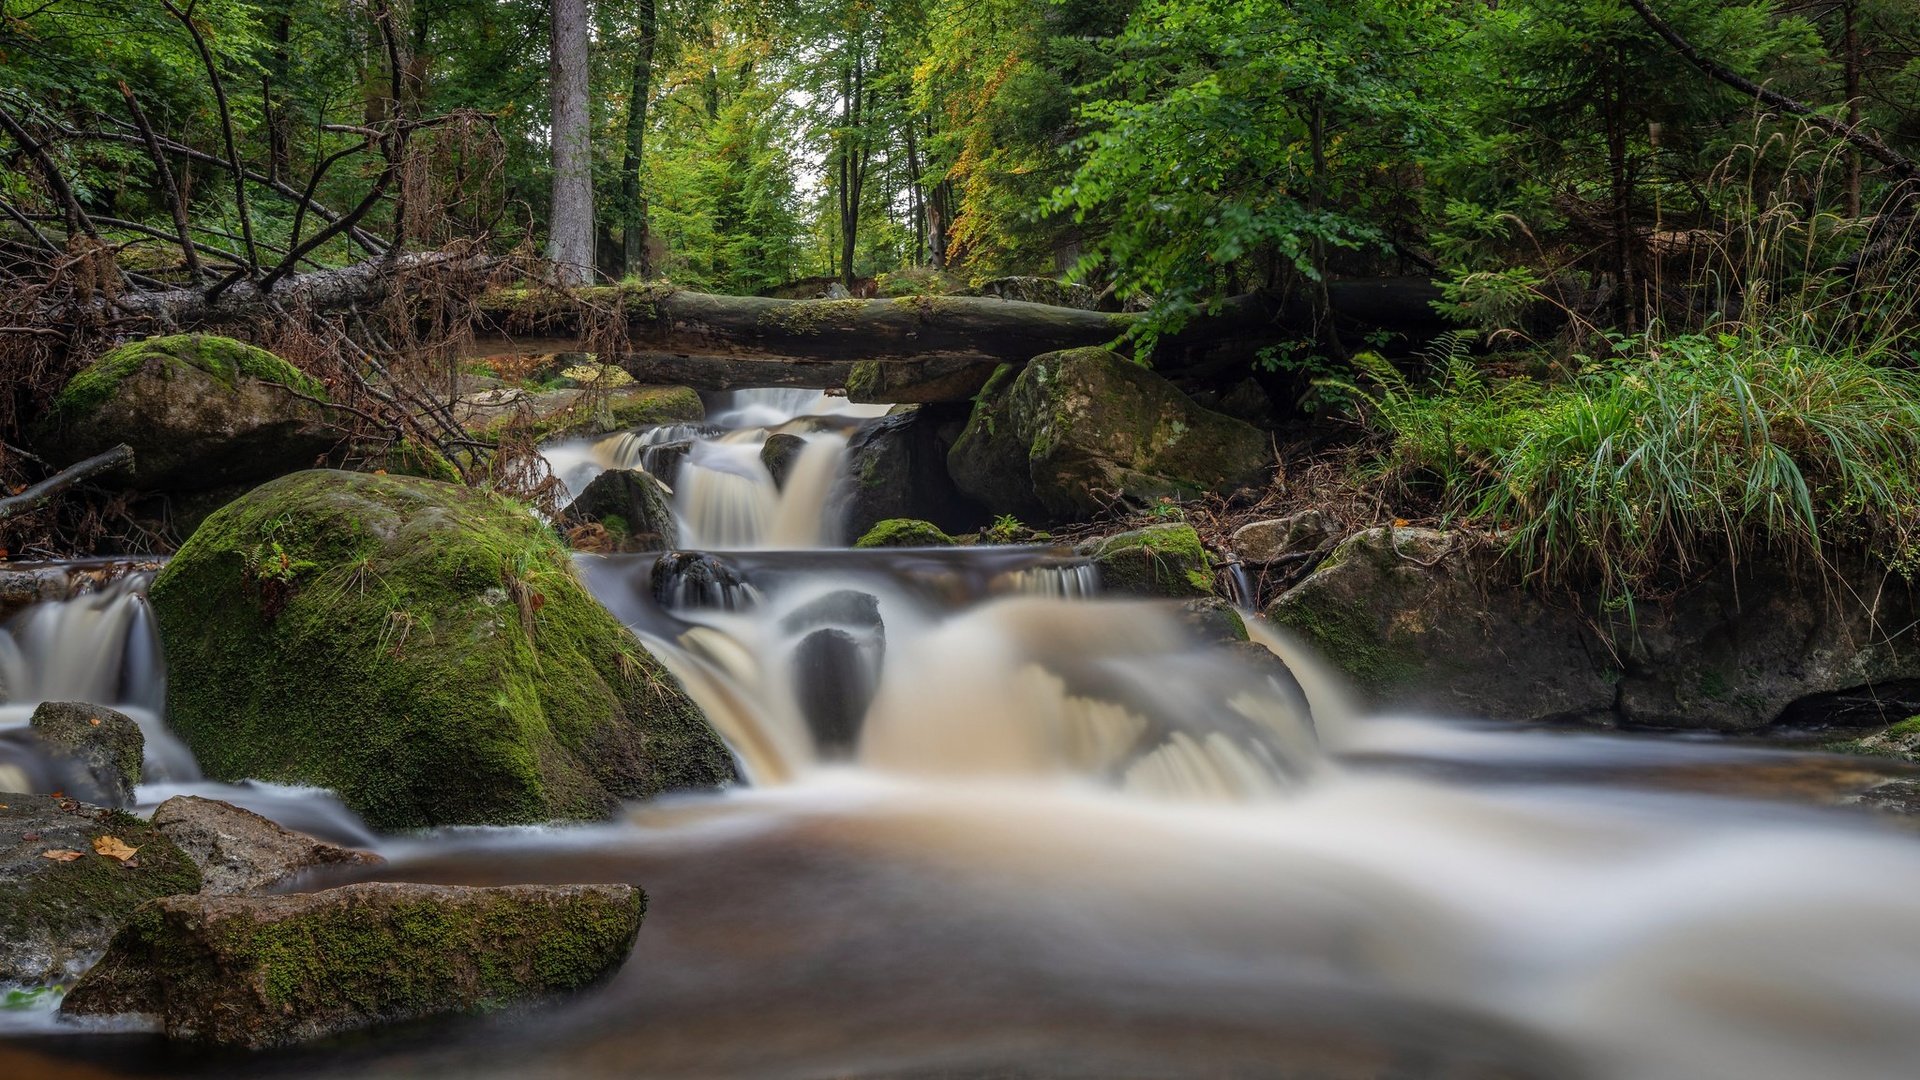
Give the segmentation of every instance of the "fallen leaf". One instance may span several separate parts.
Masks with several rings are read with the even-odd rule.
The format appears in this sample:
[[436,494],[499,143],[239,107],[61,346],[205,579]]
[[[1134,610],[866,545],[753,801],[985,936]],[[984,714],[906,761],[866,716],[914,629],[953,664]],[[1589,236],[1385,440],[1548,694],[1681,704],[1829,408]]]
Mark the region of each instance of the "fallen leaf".
[[83,856],[82,852],[64,849],[49,849],[41,853],[41,857],[60,862],[71,862],[79,859]]
[[92,847],[96,853],[125,862],[133,857],[137,849],[126,844],[118,838],[111,835],[102,835],[92,840]]
[[39,841],[42,837],[42,833],[29,831],[21,833],[21,838],[22,842],[30,843]]
[[98,717],[90,719],[90,725],[95,726],[100,726],[102,721]]

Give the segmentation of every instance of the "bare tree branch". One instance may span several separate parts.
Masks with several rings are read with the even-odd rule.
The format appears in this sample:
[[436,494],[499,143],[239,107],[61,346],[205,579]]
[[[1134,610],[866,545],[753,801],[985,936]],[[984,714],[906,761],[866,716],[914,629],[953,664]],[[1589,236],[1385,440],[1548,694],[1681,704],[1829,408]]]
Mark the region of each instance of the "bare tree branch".
[[133,451],[125,444],[118,444],[109,450],[84,460],[30,487],[16,495],[0,499],[0,521],[36,508],[83,480],[106,471],[131,466],[134,459]]

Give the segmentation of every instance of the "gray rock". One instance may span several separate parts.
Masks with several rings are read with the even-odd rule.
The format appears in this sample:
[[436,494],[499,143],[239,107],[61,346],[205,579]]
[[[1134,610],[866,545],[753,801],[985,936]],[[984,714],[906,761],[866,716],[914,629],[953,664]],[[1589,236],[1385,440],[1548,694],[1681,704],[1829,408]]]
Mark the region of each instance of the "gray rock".
[[[1496,540],[1425,529],[1377,528],[1359,533],[1336,548],[1314,572],[1268,607],[1267,616],[1297,631],[1355,680],[1376,705],[1506,720],[1574,719],[1610,725],[1748,731],[1794,717],[1809,723],[1824,719],[1793,707],[1805,699],[1920,677],[1920,649],[1909,632],[1889,639],[1887,629],[1911,626],[1920,610],[1910,587],[1866,562],[1839,567],[1840,581],[1824,581],[1779,564],[1747,563],[1737,575],[1727,567],[1705,574],[1671,601],[1639,601],[1630,624],[1625,612],[1603,615],[1599,596],[1548,598],[1520,583]],[[1906,714],[1868,716],[1853,708],[1845,723],[1887,723]]]
[[266,818],[228,803],[194,796],[178,796],[161,803],[152,814],[152,825],[190,858],[200,870],[205,895],[228,895],[255,891],[279,884],[310,870],[328,866],[381,864],[385,860],[373,853],[334,845],[287,829]]
[[775,433],[769,437],[763,446],[760,458],[772,477],[777,487],[783,488],[793,464],[807,442],[800,436],[788,433]]
[[1229,552],[1250,566],[1264,567],[1299,558],[1303,559],[1330,550],[1345,535],[1339,524],[1321,511],[1309,508],[1283,517],[1253,522],[1236,529],[1229,541]]
[[68,762],[84,787],[68,793],[104,806],[123,807],[132,805],[134,787],[139,783],[144,752],[144,735],[135,720],[115,710],[85,703],[45,702],[36,708],[29,722],[43,751],[53,760]]
[[559,521],[568,525],[595,523],[606,529],[616,550],[624,552],[661,551],[677,547],[679,538],[671,506],[671,494],[664,484],[646,471],[635,469],[609,469],[596,476],[562,512]]
[[[141,903],[160,897],[197,891],[201,875],[189,858],[148,824],[128,815],[55,796],[0,793],[0,983],[39,985],[70,980],[88,967],[107,945],[114,932]],[[135,850],[133,858],[124,861],[95,851],[95,841],[110,837]]]
[[645,894],[626,885],[517,886],[485,888],[370,882],[312,893],[276,896],[192,896],[159,900],[142,907],[114,937],[107,953],[63,1001],[63,1016],[140,1016],[157,1022],[170,1038],[234,1047],[263,1048],[319,1038],[387,1022],[500,1007],[514,1001],[588,986],[616,970],[631,948],[645,911]]
[[925,520],[950,533],[968,531],[985,522],[984,512],[960,491],[946,469],[949,449],[960,431],[964,415],[962,409],[931,405],[885,417],[862,426],[849,441],[842,481],[834,496],[848,539],[860,538],[881,521],[902,518]]
[[1266,482],[1272,455],[1267,435],[1250,424],[1197,406],[1164,378],[1105,349],[1085,348],[1038,356],[1010,380],[998,375],[979,393],[970,420],[948,455],[948,466],[959,488],[997,513],[1040,514],[1043,520],[1083,519],[1119,506],[1145,507],[1164,499],[1187,499],[1210,493],[1225,495]]

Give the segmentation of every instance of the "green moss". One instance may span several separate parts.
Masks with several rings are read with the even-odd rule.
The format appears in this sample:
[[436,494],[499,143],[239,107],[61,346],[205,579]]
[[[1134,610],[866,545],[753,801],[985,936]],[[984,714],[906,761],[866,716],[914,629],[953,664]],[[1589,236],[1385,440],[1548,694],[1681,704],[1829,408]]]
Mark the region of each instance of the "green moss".
[[855,363],[849,373],[846,388],[849,399],[856,401],[870,400],[879,394],[884,383],[884,374],[882,364],[878,361],[866,360]]
[[857,540],[853,547],[864,548],[943,547],[957,545],[956,540],[934,525],[920,519],[883,519]]
[[1920,716],[1912,716],[1889,727],[1885,734],[1898,737],[1920,736]]
[[864,312],[869,301],[857,299],[795,301],[768,309],[759,318],[764,323],[796,334],[817,334],[831,326],[850,326],[852,318]]
[[1304,636],[1315,649],[1370,693],[1380,695],[1418,679],[1425,669],[1418,660],[1383,636],[1372,613],[1356,607],[1323,601],[1296,590],[1286,595],[1268,614],[1278,622]]
[[109,351],[73,377],[52,403],[51,415],[65,422],[83,418],[110,399],[120,382],[154,362],[195,367],[231,388],[242,376],[282,385],[312,397],[325,399],[324,387],[273,353],[230,338],[206,334],[180,334],[133,342]]
[[[196,865],[151,825],[128,814],[108,811],[86,829],[89,836],[112,835],[138,850],[138,866],[131,866],[84,848],[79,859],[69,862],[51,861],[0,885],[0,940],[26,940],[31,937],[48,937],[63,946],[119,924],[143,902],[162,896],[198,892],[202,878]],[[30,797],[7,795],[11,804]]]
[[1191,525],[1168,523],[1110,536],[1090,547],[1089,552],[1100,571],[1104,587],[1140,595],[1177,597],[1208,596],[1213,594],[1212,561]]
[[386,471],[397,475],[417,477],[451,483],[461,483],[462,477],[456,466],[436,449],[412,439],[403,438],[389,447],[384,464]]
[[150,595],[169,661],[168,704],[172,722],[213,779],[253,778],[330,787],[378,828],[399,828],[456,823],[506,823],[601,816],[615,800],[730,778],[731,759],[692,704],[583,587],[559,538],[524,509],[485,493],[419,479],[313,470],[275,480],[208,517],[154,582]]

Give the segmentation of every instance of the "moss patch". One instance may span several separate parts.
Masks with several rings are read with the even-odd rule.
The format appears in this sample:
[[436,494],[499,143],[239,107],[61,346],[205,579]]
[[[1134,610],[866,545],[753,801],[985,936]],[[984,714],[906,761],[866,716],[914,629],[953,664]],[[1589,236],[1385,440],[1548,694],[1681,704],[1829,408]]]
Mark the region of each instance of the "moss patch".
[[273,353],[230,338],[207,334],[182,334],[147,339],[114,348],[74,376],[53,402],[49,415],[65,423],[84,418],[109,400],[120,382],[152,363],[188,365],[210,375],[230,389],[242,376],[285,386],[312,397],[325,399],[324,387]]
[[879,522],[856,541],[854,548],[945,547],[957,545],[958,541],[931,523],[916,519],[895,518]]
[[521,507],[478,491],[412,478],[310,470],[271,482],[210,516],[154,582],[150,595],[169,661],[168,702],[172,722],[214,779],[252,778],[331,787],[376,827],[391,829],[457,823],[508,823],[603,816],[618,800],[731,778],[729,754],[671,678],[583,588],[558,537]]
[[1271,618],[1304,636],[1317,652],[1378,698],[1419,677],[1424,670],[1421,661],[1383,635],[1372,613],[1354,606],[1333,602],[1319,602],[1297,590],[1284,596],[1268,613]]
[[1184,524],[1162,524],[1105,538],[1085,548],[1099,569],[1104,588],[1137,595],[1181,598],[1213,595],[1212,561],[1192,526]]

